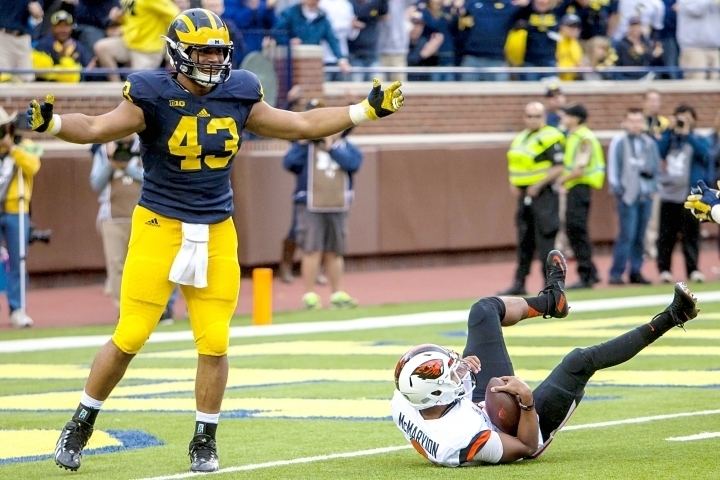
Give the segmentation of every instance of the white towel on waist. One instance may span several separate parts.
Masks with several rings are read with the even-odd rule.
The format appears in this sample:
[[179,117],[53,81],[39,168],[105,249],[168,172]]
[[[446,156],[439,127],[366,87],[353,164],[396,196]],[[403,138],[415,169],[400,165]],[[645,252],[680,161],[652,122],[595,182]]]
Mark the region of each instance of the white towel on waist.
[[209,225],[203,224],[196,224],[182,223],[182,244],[172,264],[169,275],[169,280],[175,283],[185,285],[191,285],[197,288],[203,288],[207,286],[208,249],[209,231]]

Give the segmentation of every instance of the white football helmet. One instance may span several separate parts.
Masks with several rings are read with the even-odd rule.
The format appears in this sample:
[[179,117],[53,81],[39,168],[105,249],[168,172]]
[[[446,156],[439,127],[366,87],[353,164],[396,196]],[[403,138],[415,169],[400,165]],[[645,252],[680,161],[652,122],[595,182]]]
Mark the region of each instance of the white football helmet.
[[402,356],[396,365],[395,372],[395,382],[397,390],[416,408],[423,409],[438,405],[444,405],[449,404],[471,392],[474,384],[474,379],[466,362],[463,361],[457,353],[435,344],[424,344],[412,348]]

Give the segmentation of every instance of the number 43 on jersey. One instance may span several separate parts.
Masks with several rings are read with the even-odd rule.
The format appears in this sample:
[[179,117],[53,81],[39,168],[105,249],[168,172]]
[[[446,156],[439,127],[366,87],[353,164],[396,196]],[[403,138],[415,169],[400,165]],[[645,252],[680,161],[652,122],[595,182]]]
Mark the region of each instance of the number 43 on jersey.
[[203,147],[198,141],[199,131],[198,118],[194,116],[182,116],[179,122],[168,142],[169,152],[173,155],[183,157],[181,161],[181,170],[201,170],[203,161],[210,169],[224,168],[237,152],[239,148],[240,138],[235,120],[231,117],[213,118],[207,123],[206,131],[207,135],[215,135],[224,130],[229,133],[230,138],[225,140],[224,147],[226,155],[219,156],[211,155],[204,155],[202,151]]

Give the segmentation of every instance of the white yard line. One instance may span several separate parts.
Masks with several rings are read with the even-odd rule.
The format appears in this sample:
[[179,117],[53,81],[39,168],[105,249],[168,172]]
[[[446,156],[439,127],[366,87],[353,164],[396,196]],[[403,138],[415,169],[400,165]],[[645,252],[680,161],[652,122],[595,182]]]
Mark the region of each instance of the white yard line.
[[[320,462],[334,459],[376,455],[413,448],[409,445],[395,446],[316,456],[244,465],[221,469],[214,474],[222,474],[243,471],[257,470],[282,466]],[[612,421],[575,425],[564,427],[563,431],[581,430],[607,427],[620,425],[644,423],[685,417],[709,415],[720,415],[720,409],[700,411],[632,418]],[[139,480],[172,480],[189,478],[204,474],[186,472],[167,476],[147,477]],[[720,431],[703,435],[720,436]],[[675,437],[675,439],[697,439],[688,437]],[[673,440],[672,437],[666,440]]]
[[703,432],[696,434],[687,436],[673,437],[669,437],[664,440],[668,441],[672,441],[681,442],[701,440],[712,438],[716,438],[720,437],[720,432]]
[[[455,310],[388,316],[359,318],[350,320],[280,324],[265,326],[253,326],[233,327],[230,331],[231,338],[246,338],[317,333],[340,332],[425,325],[433,325],[465,322],[468,310]],[[87,336],[70,336],[0,341],[0,353],[8,353],[39,351],[102,346],[110,337],[106,335],[89,335]],[[597,312],[625,308],[660,306],[667,305],[672,297],[668,294],[597,300],[586,300],[573,302],[571,306],[572,312]],[[154,332],[148,343],[163,343],[181,341],[192,341],[192,335],[190,331],[178,332]],[[696,294],[700,302],[720,302],[720,291],[709,291]]]

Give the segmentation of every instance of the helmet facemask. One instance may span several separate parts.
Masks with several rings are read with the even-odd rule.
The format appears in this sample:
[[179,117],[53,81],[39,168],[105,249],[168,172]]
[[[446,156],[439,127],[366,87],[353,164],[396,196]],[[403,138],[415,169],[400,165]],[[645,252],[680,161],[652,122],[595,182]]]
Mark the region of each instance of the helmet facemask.
[[[171,61],[177,72],[181,73],[200,85],[207,87],[223,83],[230,77],[232,66],[232,56],[233,48],[232,44],[228,45],[222,44],[212,45],[197,45],[174,42],[171,38],[164,37],[167,43],[168,51]],[[212,49],[218,49],[222,51],[223,55],[222,63],[201,63],[193,59],[194,53],[197,52],[199,60],[199,54],[204,50],[209,50]]]
[[416,408],[423,409],[439,405],[447,405],[471,393],[474,387],[474,378],[467,363],[463,361],[457,353],[436,345],[427,344],[416,347],[405,354],[397,364],[395,373],[396,387],[401,394]]

